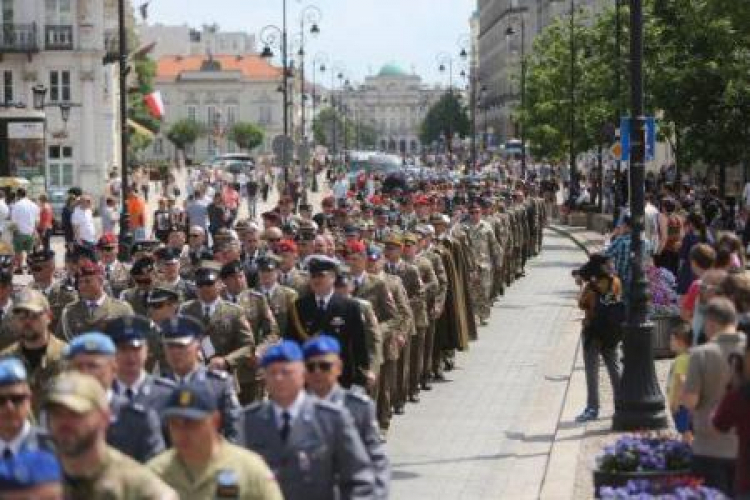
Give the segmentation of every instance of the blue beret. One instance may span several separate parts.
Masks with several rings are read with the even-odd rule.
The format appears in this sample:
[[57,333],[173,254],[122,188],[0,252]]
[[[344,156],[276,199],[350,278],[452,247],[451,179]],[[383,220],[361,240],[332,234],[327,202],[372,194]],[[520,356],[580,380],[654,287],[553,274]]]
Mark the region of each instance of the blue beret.
[[217,399],[214,395],[210,385],[198,381],[194,381],[179,386],[172,392],[168,400],[162,415],[166,418],[175,416],[180,417],[199,420],[204,418],[217,410]]
[[19,359],[12,357],[0,359],[0,386],[14,384],[27,381],[27,372],[23,364]]
[[139,316],[129,315],[109,320],[105,325],[104,332],[109,335],[112,340],[115,344],[128,344],[138,346],[143,345],[152,325],[150,320]]
[[203,327],[198,321],[188,316],[179,315],[163,322],[159,325],[162,332],[162,340],[167,343],[176,343],[186,345],[203,335]]
[[10,459],[0,460],[0,492],[5,492],[30,488],[39,485],[58,482],[62,481],[62,473],[60,465],[54,455],[46,451],[38,450],[24,450]]
[[299,344],[290,340],[285,340],[281,342],[270,346],[266,351],[261,360],[261,366],[266,367],[271,364],[277,362],[286,362],[301,361],[303,358],[303,354]]
[[115,345],[110,337],[100,332],[89,332],[76,337],[70,342],[65,351],[65,357],[69,359],[79,354],[92,354],[113,355],[117,352]]
[[331,354],[340,354],[341,350],[339,341],[335,337],[324,334],[307,341],[303,346],[303,350],[305,359],[316,356]]

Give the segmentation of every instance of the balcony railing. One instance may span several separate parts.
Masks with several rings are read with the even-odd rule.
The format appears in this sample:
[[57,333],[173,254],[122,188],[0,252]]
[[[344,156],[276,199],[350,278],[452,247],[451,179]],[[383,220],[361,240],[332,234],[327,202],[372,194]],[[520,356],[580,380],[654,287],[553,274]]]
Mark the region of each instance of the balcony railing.
[[35,23],[0,23],[0,53],[28,53],[37,52],[39,48],[37,37],[37,28]]
[[71,50],[74,48],[73,37],[73,25],[45,25],[45,50]]

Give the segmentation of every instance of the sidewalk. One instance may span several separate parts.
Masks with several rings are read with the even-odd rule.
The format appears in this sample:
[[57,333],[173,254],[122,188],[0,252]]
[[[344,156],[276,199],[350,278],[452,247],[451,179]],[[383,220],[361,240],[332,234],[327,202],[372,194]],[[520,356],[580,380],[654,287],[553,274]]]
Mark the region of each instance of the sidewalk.
[[[575,359],[570,370],[565,376],[567,380],[564,402],[554,430],[551,449],[539,498],[553,500],[594,498],[592,475],[596,457],[605,445],[613,442],[623,434],[611,431],[611,419],[613,411],[613,394],[604,365],[600,370],[600,392],[602,411],[598,420],[584,424],[575,423],[575,417],[584,409],[586,402],[586,387],[584,365],[579,341],[580,313],[565,326],[564,335],[566,345],[575,344]],[[580,228],[564,226],[551,226],[550,229],[571,239],[575,244],[590,254],[600,250],[604,242],[603,235]],[[657,377],[662,388],[666,387],[666,381],[671,360],[655,360]],[[565,352],[560,351],[560,359],[566,359]]]

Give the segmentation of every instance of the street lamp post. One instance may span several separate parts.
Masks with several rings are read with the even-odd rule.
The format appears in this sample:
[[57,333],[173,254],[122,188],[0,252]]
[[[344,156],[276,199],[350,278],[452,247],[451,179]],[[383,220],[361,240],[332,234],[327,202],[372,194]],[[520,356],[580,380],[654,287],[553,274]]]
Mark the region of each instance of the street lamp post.
[[[476,73],[476,67],[471,63],[474,61],[469,61],[469,95],[470,109],[471,131],[471,150],[470,155],[471,169],[474,173],[478,170],[477,157],[476,128],[476,110],[478,97],[477,94],[477,85],[479,81],[479,77]],[[467,50],[471,43],[471,39],[468,33],[460,36],[457,43],[460,49],[459,56],[461,60],[466,61],[469,59],[469,53]],[[462,70],[461,74],[465,76],[466,72]]]
[[[622,113],[621,106],[621,67],[622,63],[621,52],[621,0],[615,0],[615,94],[616,104],[615,127],[619,126],[620,118]],[[619,156],[615,160],[615,168],[613,202],[614,203],[613,212],[613,228],[618,222],[620,217],[621,195],[621,161]]]
[[[320,33],[319,23],[322,17],[322,14],[319,8],[313,5],[309,5],[303,9],[300,15],[300,47],[298,53],[300,57],[300,84],[301,88],[300,92],[301,98],[301,136],[304,143],[307,144],[306,122],[305,117],[306,111],[305,98],[306,94],[305,89],[305,65],[304,61],[305,51],[305,44],[306,22],[311,25],[309,31],[311,35],[315,36]],[[313,67],[313,75],[315,70]]]
[[576,161],[576,148],[575,144],[576,130],[576,113],[575,109],[576,103],[576,70],[575,72],[576,60],[575,25],[575,0],[570,0],[570,31],[569,35],[570,53],[570,76],[569,99],[570,104],[569,115],[569,151],[570,173],[570,187],[569,191],[571,206],[577,192],[578,180]]
[[[521,145],[521,175],[522,179],[526,179],[527,161],[525,116],[526,106],[526,58],[525,54],[526,42],[526,36],[525,13],[528,9],[526,7],[517,9],[512,13],[520,18],[520,31],[521,45],[520,62],[521,76],[520,80],[521,88],[521,101],[520,105],[521,109],[521,118],[519,121]],[[507,36],[516,35],[516,30],[510,24],[505,32]]]
[[[448,71],[449,82],[448,91],[449,96],[453,97],[453,66],[454,58],[449,54],[445,52],[441,52],[437,54],[436,59],[438,63],[438,68],[440,72]],[[449,114],[448,130],[445,131],[446,143],[446,150],[449,164],[452,164],[452,148],[453,130],[452,132],[453,125]]]
[[316,94],[317,90],[316,85],[316,74],[319,70],[323,74],[326,70],[326,64],[328,61],[328,57],[323,53],[319,53],[313,58],[312,65],[313,65],[312,72],[312,91],[311,95],[312,103],[312,116],[313,138],[313,145],[315,141],[314,130],[316,118],[316,101],[317,97]]
[[121,150],[121,202],[120,225],[118,238],[119,244],[119,260],[124,261],[129,259],[132,240],[127,203],[128,192],[130,191],[128,169],[129,171],[128,150],[129,139],[127,77],[128,73],[128,55],[125,0],[118,0],[119,70],[119,90]]
[[628,319],[624,336],[624,369],[618,398],[615,402],[615,413],[613,419],[613,430],[659,429],[667,426],[665,402],[656,378],[653,357],[652,332],[653,325],[647,321],[647,284],[643,266],[644,244],[643,239],[645,183],[645,126],[643,86],[643,23],[642,0],[630,0],[630,43],[631,101],[632,115],[631,119],[630,176],[630,205],[632,225],[631,246],[632,265],[630,298]]
[[[283,97],[282,107],[283,125],[283,134],[285,138],[289,138],[289,119],[288,110],[289,100],[288,77],[289,66],[288,62],[287,53],[286,14],[286,0],[283,0],[283,29],[273,25],[268,25],[262,28],[260,32],[260,39],[264,44],[264,48],[260,56],[266,59],[270,59],[274,57],[272,46],[280,48],[282,55],[282,82],[280,87]],[[289,152],[284,144],[282,155],[282,165],[284,172],[284,185],[288,187],[288,168]]]

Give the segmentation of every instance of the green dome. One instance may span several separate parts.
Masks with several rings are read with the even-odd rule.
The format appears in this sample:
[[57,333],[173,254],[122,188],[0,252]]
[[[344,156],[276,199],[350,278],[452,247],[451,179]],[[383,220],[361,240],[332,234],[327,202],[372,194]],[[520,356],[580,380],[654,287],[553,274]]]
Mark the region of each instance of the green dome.
[[407,76],[407,73],[395,63],[391,62],[392,63],[385,64],[380,70],[377,76],[384,76],[388,77],[397,76]]

